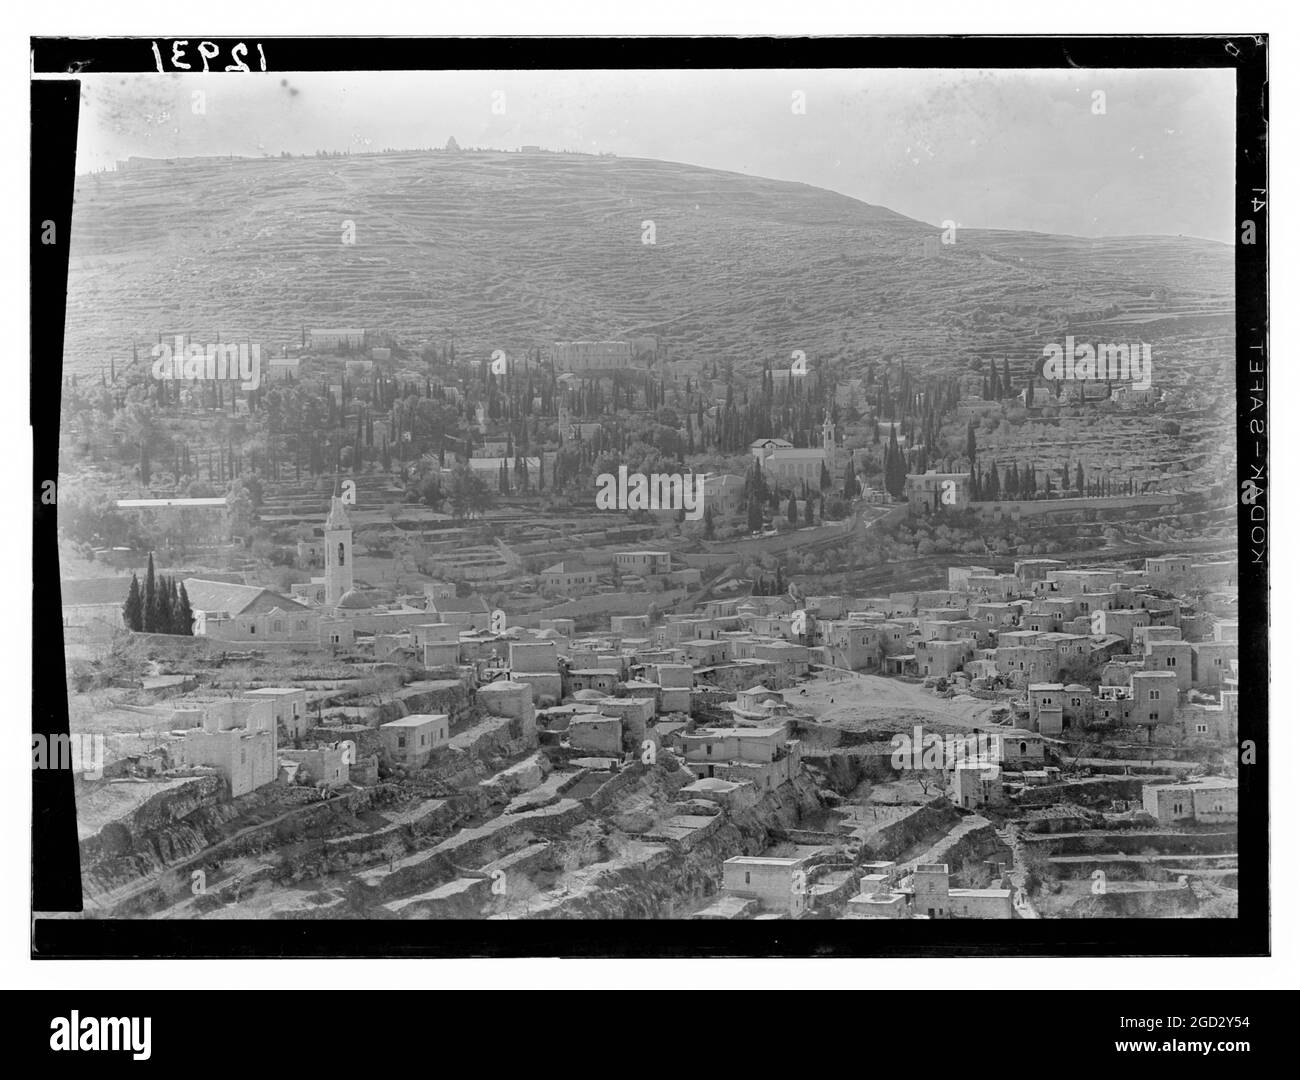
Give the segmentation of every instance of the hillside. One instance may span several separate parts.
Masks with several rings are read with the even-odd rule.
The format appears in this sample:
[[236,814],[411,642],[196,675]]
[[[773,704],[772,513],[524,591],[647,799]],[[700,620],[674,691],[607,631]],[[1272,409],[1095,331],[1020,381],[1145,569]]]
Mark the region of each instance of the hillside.
[[[246,336],[271,348],[298,340],[301,326],[352,325],[393,333],[405,343],[455,338],[460,355],[482,356],[495,347],[512,353],[554,341],[658,333],[674,358],[732,359],[743,372],[803,348],[811,359],[894,356],[931,369],[951,368],[983,355],[1028,362],[1071,316],[1148,326],[1224,324],[1231,312],[1232,249],[1222,244],[1162,237],[1092,240],[962,229],[955,243],[926,258],[921,243],[937,229],[882,208],[814,187],[658,161],[550,153],[444,152],[324,158],[134,162],[129,170],[78,178],[73,218],[66,370],[97,374],[100,364],[162,334],[185,332],[200,340]],[[356,222],[356,244],[342,244],[343,222]],[[654,221],[655,244],[642,243],[644,221]]]

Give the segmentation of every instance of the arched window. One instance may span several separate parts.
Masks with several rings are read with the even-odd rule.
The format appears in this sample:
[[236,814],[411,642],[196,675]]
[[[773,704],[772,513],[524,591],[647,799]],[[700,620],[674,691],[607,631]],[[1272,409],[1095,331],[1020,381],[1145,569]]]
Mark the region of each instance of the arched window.
[[345,554],[344,545],[341,541],[338,545],[338,566],[345,566]]

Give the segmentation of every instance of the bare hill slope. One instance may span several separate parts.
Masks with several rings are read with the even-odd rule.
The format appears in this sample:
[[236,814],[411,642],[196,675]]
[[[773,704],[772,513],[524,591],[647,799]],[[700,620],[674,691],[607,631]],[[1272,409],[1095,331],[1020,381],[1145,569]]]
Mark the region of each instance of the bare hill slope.
[[[354,325],[395,334],[405,342],[454,339],[462,356],[497,348],[515,351],[555,341],[658,333],[675,355],[734,360],[742,371],[785,359],[797,348],[817,357],[881,355],[943,367],[972,356],[1010,352],[1013,360],[1037,354],[1046,335],[1077,311],[1093,317],[1222,316],[1230,311],[1231,248],[1203,241],[1156,237],[1094,241],[1034,234],[959,230],[956,243],[925,256],[922,244],[937,228],[824,189],[661,161],[551,153],[437,152],[325,158],[135,162],[120,172],[78,178],[73,221],[66,362],[71,370],[97,372],[100,363],[164,334],[185,332],[202,341],[246,336],[271,348],[298,340],[301,327]],[[355,244],[343,244],[345,222],[355,223]]]

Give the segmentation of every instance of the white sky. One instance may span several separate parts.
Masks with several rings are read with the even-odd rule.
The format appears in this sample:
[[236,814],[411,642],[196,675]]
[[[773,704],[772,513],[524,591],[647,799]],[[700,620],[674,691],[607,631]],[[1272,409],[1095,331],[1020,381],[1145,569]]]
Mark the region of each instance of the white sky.
[[[95,76],[84,79],[78,169],[83,172],[128,156],[257,155],[325,149],[440,146],[453,134],[461,145],[513,149],[522,144],[670,160],[822,186],[934,224],[948,218],[965,227],[1014,228],[1080,235],[1185,234],[1232,242],[1235,76],[1228,70],[1071,70],[724,70],[371,72]],[[1105,92],[1105,115],[1093,112],[1094,91]],[[191,109],[195,90],[206,95],[202,115]],[[805,94],[805,113],[792,110],[795,90]],[[504,114],[491,111],[497,93],[504,94]]]

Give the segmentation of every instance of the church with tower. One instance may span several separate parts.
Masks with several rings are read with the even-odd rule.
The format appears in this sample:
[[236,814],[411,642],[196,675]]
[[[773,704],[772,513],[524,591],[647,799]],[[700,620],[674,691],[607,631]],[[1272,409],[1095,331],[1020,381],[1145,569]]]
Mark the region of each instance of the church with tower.
[[[289,597],[267,587],[193,578],[184,579],[195,617],[194,632],[198,635],[254,644],[335,647],[351,647],[356,633],[399,633],[442,618],[425,600],[415,607],[402,599],[395,601],[375,589],[365,593],[354,586],[353,528],[344,499],[334,495],[324,524],[322,541],[310,545],[313,556],[323,561],[323,575],[292,585]],[[487,619],[487,605],[479,598],[483,619]]]
[[324,527],[324,561],[325,565],[324,582],[324,603],[326,607],[337,608],[353,591],[353,570],[352,527],[343,500],[335,495],[331,501],[331,508]]
[[811,487],[819,486],[823,464],[833,479],[836,474],[836,449],[834,428],[828,414],[822,424],[822,447],[796,448],[787,440],[776,438],[757,439],[750,446],[751,454],[763,470],[768,481],[789,489],[805,482]]
[[324,566],[324,576],[313,577],[309,583],[295,584],[291,588],[295,598],[308,601],[320,607],[322,615],[333,616],[370,610],[372,604],[354,589],[352,525],[343,499],[336,495],[331,498],[331,507],[325,522],[321,550]]

